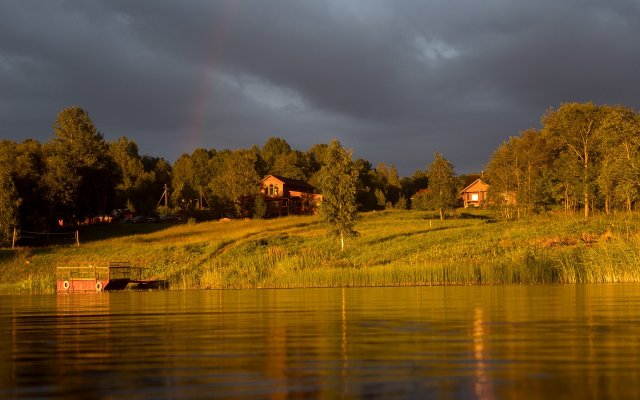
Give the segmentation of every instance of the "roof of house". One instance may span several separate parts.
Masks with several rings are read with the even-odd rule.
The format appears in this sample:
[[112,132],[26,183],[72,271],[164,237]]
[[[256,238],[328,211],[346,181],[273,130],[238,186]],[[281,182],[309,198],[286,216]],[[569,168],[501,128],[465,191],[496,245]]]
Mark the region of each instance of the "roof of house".
[[470,192],[486,192],[489,187],[490,186],[480,179],[476,179],[475,181],[470,184],[461,191],[461,193]]
[[311,191],[315,190],[314,186],[303,180],[289,178],[277,175],[268,175],[260,181],[261,184],[270,177],[273,177],[280,181],[286,185],[294,187],[305,188]]

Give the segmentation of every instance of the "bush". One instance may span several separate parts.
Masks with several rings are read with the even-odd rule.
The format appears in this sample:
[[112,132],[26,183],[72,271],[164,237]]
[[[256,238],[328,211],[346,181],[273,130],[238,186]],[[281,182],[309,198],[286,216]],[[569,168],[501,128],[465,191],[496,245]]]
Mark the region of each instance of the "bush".
[[262,219],[266,216],[267,210],[267,204],[262,195],[257,195],[254,202],[253,215],[253,217],[258,219]]
[[156,209],[156,212],[159,216],[166,217],[170,216],[172,213],[172,209],[163,205],[162,206],[158,206]]

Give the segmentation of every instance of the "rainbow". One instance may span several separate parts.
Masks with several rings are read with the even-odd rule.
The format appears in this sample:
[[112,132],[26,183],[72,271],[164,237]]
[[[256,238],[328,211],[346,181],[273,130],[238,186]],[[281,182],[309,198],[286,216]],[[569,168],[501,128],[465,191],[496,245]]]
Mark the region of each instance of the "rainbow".
[[226,0],[222,6],[219,13],[214,16],[213,25],[213,31],[210,36],[211,40],[206,59],[206,66],[202,71],[197,90],[191,104],[193,104],[185,129],[185,135],[186,139],[185,144],[187,149],[194,149],[202,146],[203,132],[204,124],[208,111],[209,107],[214,95],[214,80],[210,77],[215,75],[215,72],[223,56],[229,32],[236,10],[236,0]]

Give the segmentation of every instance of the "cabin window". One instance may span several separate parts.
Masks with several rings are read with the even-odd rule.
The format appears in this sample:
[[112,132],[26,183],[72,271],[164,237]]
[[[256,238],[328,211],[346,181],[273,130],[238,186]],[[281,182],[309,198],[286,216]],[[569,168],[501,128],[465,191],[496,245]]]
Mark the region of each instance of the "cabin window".
[[271,184],[268,186],[267,193],[269,196],[278,196],[279,190],[278,191],[278,186],[273,184]]
[[475,202],[479,201],[479,197],[478,193],[472,193],[471,196],[471,201],[475,201]]

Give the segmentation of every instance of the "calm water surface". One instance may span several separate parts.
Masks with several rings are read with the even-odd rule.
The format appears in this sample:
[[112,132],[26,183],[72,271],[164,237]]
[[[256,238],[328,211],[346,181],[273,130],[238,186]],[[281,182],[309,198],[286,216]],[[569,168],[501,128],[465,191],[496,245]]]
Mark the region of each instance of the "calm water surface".
[[132,292],[73,295],[30,296],[0,296],[0,398],[274,398],[446,398],[481,399],[508,398],[640,398],[640,285],[571,285],[559,286],[441,287],[167,292]]

